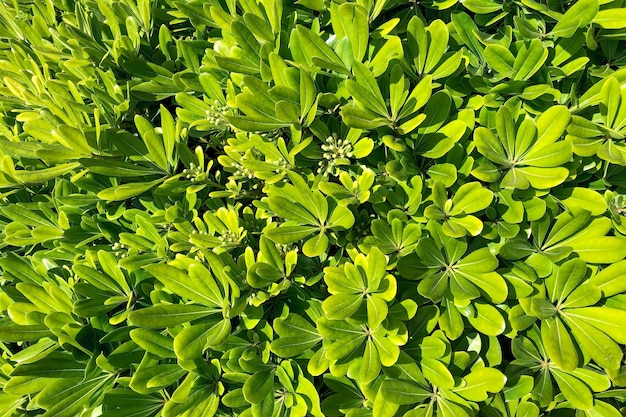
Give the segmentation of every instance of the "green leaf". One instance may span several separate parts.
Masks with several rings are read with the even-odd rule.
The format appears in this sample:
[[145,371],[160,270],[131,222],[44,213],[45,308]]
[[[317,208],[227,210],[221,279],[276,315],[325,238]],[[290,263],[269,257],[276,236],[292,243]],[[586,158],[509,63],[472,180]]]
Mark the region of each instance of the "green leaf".
[[122,388],[114,388],[106,393],[103,401],[104,417],[125,417],[129,416],[138,417],[148,417],[162,407],[162,404],[157,397],[136,393],[130,389]]
[[476,310],[475,315],[469,316],[468,320],[470,324],[482,333],[491,336],[496,336],[504,332],[506,325],[504,318],[498,309],[488,304],[478,303],[474,303],[473,305]]
[[[522,175],[531,186],[538,189],[547,189],[555,187],[564,182],[569,175],[569,171],[565,168],[561,167],[555,168],[525,167],[517,169],[518,173]],[[517,187],[520,188],[528,188],[526,187]],[[513,172],[512,168],[509,172]]]
[[305,238],[309,236],[319,230],[317,227],[293,226],[286,226],[282,225],[277,228],[267,230],[264,234],[267,238],[279,244],[288,244]]
[[609,297],[626,291],[626,280],[623,279],[623,272],[626,267],[626,262],[625,260],[612,264],[604,268],[590,279],[589,283],[599,287],[605,297]]
[[578,367],[578,355],[572,339],[562,322],[558,317],[552,317],[542,321],[541,328],[541,333],[543,342],[549,357],[558,367],[565,371],[572,371]]
[[[217,297],[215,293],[215,285],[207,271],[208,276],[202,277],[200,274],[192,273],[187,274],[179,269],[165,264],[158,264],[154,265],[149,265],[143,268],[159,280],[171,291],[180,296],[207,306],[213,306],[217,307],[222,305],[222,299]],[[213,287],[206,282],[213,282]]]
[[214,314],[220,311],[216,309],[198,305],[170,304],[162,304],[136,310],[130,313],[128,319],[133,325],[144,328],[151,329],[156,329],[170,327],[189,322]]
[[408,96],[408,83],[405,79],[402,68],[398,64],[393,66],[390,76],[390,98],[391,118],[395,120],[399,112]]
[[225,341],[230,334],[231,327],[230,320],[219,320],[206,323],[194,324],[178,333],[174,339],[173,347],[177,357],[181,360],[193,360],[199,358],[206,348],[220,345]]
[[474,13],[483,14],[493,13],[502,10],[502,5],[494,1],[488,0],[467,0],[463,2],[463,6]]
[[61,125],[57,127],[57,132],[63,141],[65,146],[73,150],[78,152],[82,155],[91,155],[91,149],[88,144],[84,134],[81,130],[70,126],[65,125]]
[[265,371],[258,372],[247,378],[243,386],[243,395],[247,401],[253,404],[261,402],[273,391],[274,381],[274,372],[271,370],[263,370]]
[[481,183],[474,182],[463,184],[460,188],[459,188],[453,197],[452,201],[453,205],[448,214],[452,216],[466,214],[471,214],[484,209],[489,206],[493,198],[493,193],[487,189],[482,187]]
[[386,379],[382,384],[380,389],[383,396],[389,401],[395,404],[404,405],[408,405],[421,403],[429,397],[431,393],[413,382],[398,380]]
[[502,142],[500,142],[494,133],[483,127],[478,127],[474,132],[474,141],[479,152],[490,160],[499,164],[508,165],[508,160],[502,146]]
[[149,121],[141,116],[136,115],[134,120],[138,130],[143,139],[149,154],[149,159],[159,167],[166,171],[169,168],[162,138],[154,131],[154,128]]
[[317,223],[315,216],[310,213],[301,206],[288,200],[285,198],[278,196],[273,196],[268,199],[268,203],[271,209],[278,215],[286,219],[296,221],[302,224],[313,225]]
[[607,307],[585,307],[583,308],[576,308],[568,309],[567,312],[568,316],[581,320],[597,328],[605,333],[617,342],[620,343],[626,343],[626,333],[623,332],[623,323],[626,322],[626,311]]
[[130,333],[131,339],[141,348],[150,353],[162,358],[175,358],[176,356],[173,347],[173,339],[151,330],[145,329],[133,329]]
[[48,395],[48,399],[50,406],[46,408],[46,412],[40,415],[47,417],[52,417],[64,415],[74,415],[83,410],[89,399],[96,391],[106,384],[113,381],[111,375],[106,375],[85,381],[77,385],[73,381],[69,380],[70,384],[59,384],[56,386],[49,386]]
[[139,195],[153,188],[157,185],[163,182],[163,179],[159,179],[154,181],[146,183],[142,182],[138,183],[130,183],[112,187],[102,190],[97,194],[98,198],[109,201],[119,201],[126,200]]
[[532,149],[525,155],[523,160],[519,165],[529,165],[535,167],[544,167],[548,168],[563,165],[570,161],[572,154],[572,147],[571,143],[562,141],[563,142],[554,143],[541,148],[535,147]]
[[323,233],[319,233],[319,234],[307,240],[302,247],[302,251],[307,257],[313,258],[321,255],[328,249],[329,241],[328,236]]
[[599,6],[598,0],[578,0],[574,5],[569,8],[564,15],[560,18],[550,34],[556,37],[563,37],[567,38],[571,37],[575,34],[577,29],[584,27],[591,22],[598,12]]
[[424,377],[437,387],[441,388],[452,389],[455,385],[454,378],[446,366],[438,360],[429,358],[422,358],[421,363],[422,370]]
[[272,352],[281,357],[286,358],[299,355],[307,351],[316,345],[319,341],[300,337],[298,336],[281,336],[281,337],[271,342],[270,348]]
[[436,132],[446,121],[450,113],[452,102],[450,95],[444,90],[442,90],[432,95],[423,111],[424,114],[426,114],[426,118],[418,131],[423,134]]
[[533,39],[529,43],[522,46],[519,50],[514,62],[513,69],[514,73],[513,80],[527,80],[535,74],[539,70],[546,60],[548,56],[548,50],[544,48],[542,42],[537,39]]
[[592,23],[597,24],[601,27],[605,29],[622,29],[626,27],[626,10],[621,8],[611,8],[606,10],[600,10],[593,18]]
[[226,120],[234,127],[241,130],[251,132],[261,132],[275,130],[289,125],[289,123],[276,119],[270,119],[256,120],[250,117],[245,116],[225,115]]
[[385,118],[379,117],[371,111],[362,109],[352,103],[341,107],[341,116],[345,124],[350,127],[358,129],[366,129],[370,130],[379,128],[388,124],[388,122]]
[[63,175],[79,167],[79,163],[74,162],[72,163],[60,164],[53,167],[36,170],[18,170],[14,171],[13,175],[20,183],[27,184],[33,184],[42,183]]
[[363,343],[365,336],[363,335],[349,335],[332,343],[327,349],[326,354],[327,359],[334,360],[338,360],[345,357],[349,355],[357,349]]
[[398,36],[390,36],[378,51],[370,62],[370,66],[372,70],[373,75],[377,77],[383,74],[387,69],[390,62],[395,59],[402,59],[403,55],[403,50],[401,40]]
[[429,36],[429,44],[424,65],[423,72],[430,73],[440,61],[448,46],[449,31],[446,25],[442,20],[436,19],[427,27],[427,33]]
[[553,106],[544,112],[537,118],[536,122],[538,133],[537,140],[534,147],[540,148],[551,144],[558,140],[564,133],[571,119],[570,112],[565,106],[562,106]]
[[508,155],[515,155],[515,145],[516,135],[513,117],[508,107],[502,106],[496,114],[496,131],[499,137],[503,142],[505,148]]
[[375,332],[374,334],[373,341],[377,348],[381,363],[383,366],[388,367],[393,366],[398,360],[400,354],[400,350],[398,346],[391,341],[388,337],[379,337]]
[[351,317],[360,307],[363,299],[362,295],[358,294],[335,294],[327,298],[322,304],[326,317],[333,320],[339,320]]
[[575,208],[579,208],[589,210],[593,216],[597,216],[603,214],[607,208],[607,204],[603,197],[596,191],[580,187],[576,187],[572,188],[566,188],[554,191],[553,195],[561,200],[563,204],[570,209]]
[[387,302],[381,298],[374,296],[367,296],[367,305],[368,325],[374,329],[378,327],[387,317],[388,309]]
[[574,337],[578,343],[580,348],[594,360],[598,364],[606,369],[617,369],[623,357],[623,354],[619,346],[609,337],[603,332],[588,324],[581,320],[575,319],[571,319],[566,313],[563,318],[570,328]]
[[600,264],[608,264],[618,262],[626,257],[626,239],[620,237],[606,236],[600,237],[589,237],[581,239],[577,239],[570,243],[571,246],[581,259],[589,263]]
[[[322,40],[320,36],[314,33],[311,30],[297,24],[295,33],[296,33],[304,51],[311,62],[317,65],[318,63],[327,67],[332,70],[346,74],[348,73],[343,63],[337,54]],[[317,61],[313,60],[317,57]]]
[[379,374],[381,370],[381,364],[376,347],[372,341],[368,339],[366,343],[365,348],[364,354],[361,360],[359,375],[359,381],[364,384],[367,384],[373,381]]
[[403,119],[413,114],[427,104],[432,94],[432,76],[426,75],[413,89],[407,98],[397,118]]
[[328,220],[328,227],[348,229],[352,227],[355,221],[354,216],[349,208],[342,206],[336,206]]
[[4,342],[36,341],[48,336],[52,336],[52,333],[48,327],[40,325],[5,325],[0,327],[0,340]]
[[464,377],[465,385],[460,388],[455,389],[455,393],[471,401],[485,401],[488,397],[488,393],[496,393],[502,390],[507,380],[506,376],[500,371],[496,369],[487,367],[474,370],[471,373]]
[[25,376],[45,378],[82,378],[85,373],[85,366],[67,355],[53,355],[45,357],[34,363],[21,364],[14,369],[10,376]]
[[356,80],[348,80],[346,84],[348,91],[361,106],[372,111],[382,117],[389,117],[388,111],[385,101],[373,75],[365,65],[355,62],[353,66],[353,70]]
[[551,372],[561,392],[572,406],[581,410],[590,410],[593,406],[593,397],[591,392],[587,386],[578,379],[564,372],[556,370],[552,370]]
[[88,168],[92,172],[103,175],[121,177],[140,177],[150,175],[162,175],[162,171],[152,168],[113,159],[93,159],[81,158],[78,162],[84,167]]
[[345,3],[338,6],[335,4],[331,4],[331,22],[335,33],[339,39],[346,37],[350,40],[351,48],[353,52],[355,62],[362,62],[367,49],[369,33],[368,28],[368,15],[366,9],[360,5],[349,3]]
[[443,183],[445,187],[450,187],[456,182],[457,178],[457,171],[456,167],[452,164],[445,163],[443,164],[438,164],[431,167],[427,172],[430,177],[434,180]]
[[456,12],[451,14],[451,18],[452,24],[458,36],[465,45],[477,56],[483,56],[484,47],[475,34],[478,33],[478,29],[473,19],[467,13],[461,12]]

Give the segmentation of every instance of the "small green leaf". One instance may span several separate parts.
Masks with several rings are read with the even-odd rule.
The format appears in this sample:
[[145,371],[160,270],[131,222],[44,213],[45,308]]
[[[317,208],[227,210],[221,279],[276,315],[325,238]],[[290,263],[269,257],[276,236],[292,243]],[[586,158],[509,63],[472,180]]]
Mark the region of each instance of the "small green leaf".
[[585,410],[590,410],[593,406],[593,397],[591,392],[587,386],[580,380],[564,372],[557,370],[552,370],[552,374],[561,392],[572,406],[578,409]]
[[557,317],[552,317],[542,321],[541,329],[542,339],[547,352],[551,360],[564,371],[572,371],[578,367],[578,355],[572,339],[562,321]]
[[267,230],[264,235],[269,239],[279,244],[288,244],[305,238],[309,236],[319,230],[317,227],[295,226],[278,226],[280,227]]
[[507,380],[506,376],[499,370],[492,368],[479,368],[464,377],[465,385],[460,388],[455,389],[455,393],[471,401],[485,401],[488,397],[488,393],[496,393],[502,390]]
[[455,385],[454,378],[446,366],[438,360],[429,358],[423,358],[421,362],[422,371],[425,378],[429,380],[434,385],[441,388],[452,389]]
[[574,35],[577,29],[584,27],[591,22],[598,12],[599,6],[598,0],[578,0],[573,6],[569,7],[565,14],[558,20],[558,22],[550,33],[551,34],[556,37],[563,37],[568,38]]
[[194,324],[178,333],[174,339],[173,347],[177,357],[181,360],[193,360],[199,358],[206,348],[222,344],[228,337],[231,329],[230,320],[219,320],[206,323]]
[[356,294],[337,294],[329,296],[323,303],[322,306],[328,318],[334,320],[339,320],[348,318],[354,314],[360,307],[363,299],[362,295]]
[[246,400],[254,404],[263,401],[273,389],[274,383],[274,372],[271,370],[263,370],[265,371],[258,372],[247,378],[243,386],[243,394]]
[[136,310],[129,315],[128,320],[136,326],[151,329],[156,329],[175,326],[181,324],[193,321],[218,312],[220,311],[216,309],[198,305],[170,304],[162,304]]
[[429,397],[431,393],[413,382],[388,379],[383,382],[380,389],[384,397],[389,401],[395,404],[404,405],[408,405],[421,403]]
[[153,188],[157,185],[163,182],[163,179],[159,179],[154,181],[146,183],[141,182],[139,183],[130,183],[111,187],[101,191],[96,195],[101,199],[109,201],[119,201],[126,200],[139,195]]

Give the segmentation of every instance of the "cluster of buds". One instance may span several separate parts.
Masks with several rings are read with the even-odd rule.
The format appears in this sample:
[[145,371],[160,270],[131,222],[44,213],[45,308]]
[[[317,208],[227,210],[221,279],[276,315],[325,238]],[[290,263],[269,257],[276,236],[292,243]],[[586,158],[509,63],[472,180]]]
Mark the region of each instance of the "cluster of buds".
[[291,165],[287,160],[283,159],[279,159],[279,160],[274,161],[271,163],[281,170],[289,170],[291,167]]
[[323,156],[324,159],[318,163],[319,167],[317,172],[327,176],[331,173],[334,167],[341,161],[352,157],[352,144],[346,139],[337,139],[335,135],[327,137],[326,143],[320,147],[324,151]]
[[119,256],[124,259],[127,255],[128,246],[122,243],[118,242],[117,242],[112,245],[112,249],[114,252],[115,256]]
[[369,232],[372,228],[363,222],[356,221],[352,229],[357,235],[361,236],[365,236],[369,235]]
[[223,116],[229,113],[229,108],[227,105],[223,105],[219,100],[214,100],[212,106],[212,111],[207,110],[206,113],[208,121],[215,125],[220,125],[224,121]]
[[326,144],[321,146],[322,150],[326,152],[323,155],[323,157],[328,160],[343,159],[352,157],[352,144],[346,139],[338,139],[334,136],[329,136],[326,140]]
[[277,244],[276,246],[279,253],[282,258],[285,258],[288,253],[295,250],[296,252],[298,251],[298,247],[296,245],[292,244],[282,245],[284,244]]
[[239,244],[240,239],[240,235],[237,233],[233,232],[230,230],[224,230],[218,238],[219,241],[226,245],[235,245]]
[[245,178],[252,179],[254,178],[254,172],[236,162],[232,162],[231,167],[235,169],[234,174],[235,177]]
[[182,172],[183,175],[185,175],[185,178],[193,182],[196,181],[197,177],[204,173],[202,167],[198,166],[194,163],[192,163],[194,162],[190,163],[189,168],[184,169]]

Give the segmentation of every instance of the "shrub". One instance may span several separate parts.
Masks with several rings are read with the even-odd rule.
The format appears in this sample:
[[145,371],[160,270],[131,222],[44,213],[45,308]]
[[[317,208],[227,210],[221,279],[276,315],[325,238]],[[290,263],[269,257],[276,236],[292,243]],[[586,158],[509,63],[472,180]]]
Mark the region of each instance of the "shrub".
[[17,0],[0,6],[0,165],[0,338],[2,351],[0,415],[60,417],[293,416],[459,417],[470,416],[621,416],[625,412],[626,276],[626,68],[626,9],[622,1],[440,0],[275,1]]

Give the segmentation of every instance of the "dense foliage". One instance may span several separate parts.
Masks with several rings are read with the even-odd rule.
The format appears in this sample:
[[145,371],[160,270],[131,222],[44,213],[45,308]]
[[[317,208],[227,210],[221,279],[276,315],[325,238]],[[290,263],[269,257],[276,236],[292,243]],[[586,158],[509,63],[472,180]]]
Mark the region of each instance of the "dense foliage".
[[300,0],[296,2],[266,0],[15,0],[0,5],[0,349],[0,415],[57,417],[346,416],[534,417],[549,416],[620,417],[626,408],[626,10],[624,0],[421,0]]

